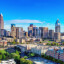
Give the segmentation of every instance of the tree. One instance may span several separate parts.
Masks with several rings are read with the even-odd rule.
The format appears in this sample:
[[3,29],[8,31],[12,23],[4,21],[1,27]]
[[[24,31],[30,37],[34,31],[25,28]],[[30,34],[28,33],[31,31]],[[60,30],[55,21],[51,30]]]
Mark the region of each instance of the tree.
[[20,59],[20,64],[32,64],[34,63],[30,60],[27,60],[23,58]]
[[2,60],[2,55],[0,55],[0,60]]
[[64,42],[61,43],[64,45]]
[[25,56],[24,55],[24,59],[27,59],[29,57]]
[[23,58],[20,59],[20,64],[26,64],[26,60]]
[[3,53],[2,58],[4,61],[6,58],[6,57]]
[[12,44],[16,44],[15,39],[12,43]]

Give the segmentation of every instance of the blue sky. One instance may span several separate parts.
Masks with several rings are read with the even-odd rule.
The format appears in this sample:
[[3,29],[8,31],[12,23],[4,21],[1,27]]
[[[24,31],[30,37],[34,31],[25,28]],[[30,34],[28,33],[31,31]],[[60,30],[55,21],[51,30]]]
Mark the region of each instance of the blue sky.
[[27,31],[27,27],[28,27],[30,23],[32,23],[37,26],[40,27],[38,26],[47,27],[50,29],[54,29],[55,27],[55,23],[57,19],[59,19],[61,24],[61,32],[63,32],[64,30],[64,0],[0,0],[0,13],[4,14],[3,15],[5,25],[4,28],[8,30],[10,30],[10,25],[11,23],[15,23],[17,25],[15,26],[23,27],[25,31],[26,29]]

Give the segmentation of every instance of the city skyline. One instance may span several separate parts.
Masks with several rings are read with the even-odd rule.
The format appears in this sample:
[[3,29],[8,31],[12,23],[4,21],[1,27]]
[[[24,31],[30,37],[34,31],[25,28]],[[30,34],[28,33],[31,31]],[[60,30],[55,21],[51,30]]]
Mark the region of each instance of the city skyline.
[[15,23],[17,25],[15,26],[22,27],[23,27],[25,31],[25,28],[27,32],[27,28],[30,24],[31,23],[32,23],[37,26],[39,27],[43,26],[41,27],[49,27],[47,28],[55,30],[55,23],[58,18],[61,24],[61,32],[64,32],[64,28],[63,30],[64,26],[63,24],[64,22],[64,12],[62,11],[64,11],[63,7],[64,7],[63,3],[64,1],[63,0],[59,1],[61,0],[51,0],[53,1],[49,0],[48,1],[46,0],[36,0],[38,1],[34,0],[30,0],[32,1],[28,0],[27,1],[25,0],[8,0],[10,1],[6,0],[7,1],[3,0],[2,0],[0,6],[1,6],[0,9],[0,13],[4,14],[3,15],[4,23],[4,28],[8,30],[10,30],[11,24],[11,23]]

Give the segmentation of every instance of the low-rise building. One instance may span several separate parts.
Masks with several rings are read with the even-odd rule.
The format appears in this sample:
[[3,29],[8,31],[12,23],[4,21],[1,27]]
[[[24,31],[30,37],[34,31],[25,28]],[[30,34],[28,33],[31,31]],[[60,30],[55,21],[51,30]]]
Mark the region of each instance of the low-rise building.
[[15,46],[21,50],[21,54],[22,53],[27,51],[27,47],[25,46],[19,45]]
[[46,48],[39,46],[35,46],[37,47],[33,47],[31,48],[31,52],[32,52],[36,54],[42,55],[42,54],[47,52],[48,48],[46,46]]
[[64,50],[62,49],[49,49],[46,53],[46,55],[50,56],[56,59],[58,59],[62,61],[64,61]]
[[15,64],[17,63],[13,60],[15,59],[8,59],[10,60],[5,61],[7,60],[1,61],[1,63],[0,64]]
[[26,43],[26,39],[24,38],[20,38],[20,43]]
[[14,40],[14,38],[12,37],[3,37],[3,39],[8,41],[9,42],[13,42]]
[[20,39],[17,39],[14,41],[19,42],[20,42]]
[[7,40],[0,40],[0,46],[7,46]]

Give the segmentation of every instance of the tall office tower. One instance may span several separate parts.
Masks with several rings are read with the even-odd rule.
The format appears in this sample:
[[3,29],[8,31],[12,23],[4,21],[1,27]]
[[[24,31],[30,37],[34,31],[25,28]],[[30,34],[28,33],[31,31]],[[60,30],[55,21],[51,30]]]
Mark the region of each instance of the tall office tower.
[[58,18],[55,24],[55,32],[60,32],[60,23]]
[[50,39],[54,39],[54,30],[49,30],[49,37]]
[[33,34],[33,28],[32,27],[28,27],[28,36],[32,36]]
[[38,27],[33,27],[33,36],[37,38],[40,38],[40,31]]
[[11,35],[14,39],[23,37],[24,36],[23,32],[23,28],[21,27],[15,27],[15,24],[11,24]]
[[3,16],[4,15],[0,14],[0,29],[4,29],[4,25]]
[[15,40],[16,38],[16,29],[15,24],[11,24],[11,35]]
[[6,31],[6,36],[11,36],[11,32],[10,31]]
[[54,35],[54,40],[57,42],[59,42],[61,38],[61,33],[59,32],[55,32]]
[[28,27],[28,36],[33,36],[33,24],[29,24],[31,25]]
[[16,38],[20,38],[24,36],[23,29],[22,27],[16,27]]
[[48,27],[39,27],[39,28],[41,31],[41,38],[48,38]]
[[0,29],[0,37],[4,37],[2,36],[6,37],[6,30],[4,29]]

